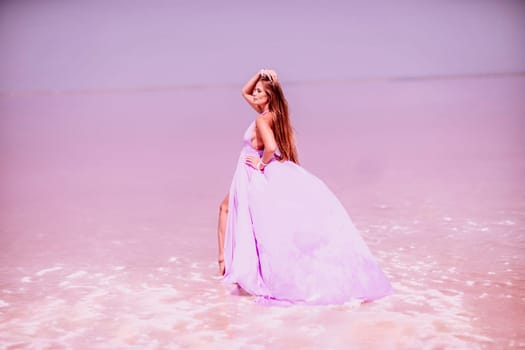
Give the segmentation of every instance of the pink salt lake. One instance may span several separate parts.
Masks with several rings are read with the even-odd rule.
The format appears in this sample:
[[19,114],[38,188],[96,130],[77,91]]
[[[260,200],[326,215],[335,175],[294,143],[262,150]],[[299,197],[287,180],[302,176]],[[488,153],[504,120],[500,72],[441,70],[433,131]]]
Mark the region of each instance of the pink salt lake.
[[371,81],[312,84],[284,84],[291,107],[303,167],[323,179],[340,199],[393,284],[395,295],[363,305],[271,307],[254,303],[253,298],[219,282],[216,261],[216,219],[219,203],[228,189],[245,130],[254,115],[241,99],[237,88],[222,87],[150,91],[17,95],[0,97],[0,347],[8,349],[40,348],[45,349],[269,348],[434,349],[482,349],[525,348],[525,230],[525,98],[525,77],[521,75],[459,79]]

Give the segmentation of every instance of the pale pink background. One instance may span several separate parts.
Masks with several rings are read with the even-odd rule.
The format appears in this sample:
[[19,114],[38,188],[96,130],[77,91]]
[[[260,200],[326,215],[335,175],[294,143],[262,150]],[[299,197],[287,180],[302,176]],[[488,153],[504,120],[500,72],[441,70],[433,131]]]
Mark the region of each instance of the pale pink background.
[[[399,2],[342,3],[264,2],[168,2],[112,1],[108,2],[2,1],[0,9],[0,348],[245,348],[484,349],[525,347],[523,328],[525,305],[525,190],[525,86],[524,3],[519,1]],[[220,284],[216,277],[216,218],[219,202],[227,191],[241,144],[242,133],[255,115],[241,98],[240,87],[253,73],[263,66],[278,69],[291,107],[302,165],[325,181],[343,203],[394,285],[394,296],[362,306],[269,308],[254,304],[252,299]]]

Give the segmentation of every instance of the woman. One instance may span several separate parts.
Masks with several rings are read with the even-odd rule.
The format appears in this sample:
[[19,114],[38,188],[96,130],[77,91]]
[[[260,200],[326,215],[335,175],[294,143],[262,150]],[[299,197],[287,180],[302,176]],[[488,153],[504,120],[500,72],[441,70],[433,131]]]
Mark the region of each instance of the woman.
[[245,132],[243,147],[229,192],[220,207],[218,231],[219,249],[219,267],[225,281],[236,283],[248,293],[267,300],[297,303],[326,304],[339,304],[355,299],[363,301],[376,299],[392,293],[391,285],[371,254],[342,205],[322,181],[299,166],[293,130],[290,122],[287,103],[275,72],[263,69],[252,77],[243,88],[242,93],[245,99],[259,114]]

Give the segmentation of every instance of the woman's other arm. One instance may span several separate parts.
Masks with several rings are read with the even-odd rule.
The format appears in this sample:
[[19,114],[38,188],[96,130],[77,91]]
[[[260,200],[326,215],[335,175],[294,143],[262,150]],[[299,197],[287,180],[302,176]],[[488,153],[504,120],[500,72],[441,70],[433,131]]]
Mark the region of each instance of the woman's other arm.
[[245,162],[249,165],[259,170],[263,170],[265,166],[273,159],[277,146],[273,132],[271,128],[270,122],[272,113],[269,113],[264,116],[260,116],[256,118],[256,128],[257,132],[262,140],[264,147],[262,158],[259,158],[259,156],[254,156],[250,155],[246,157]]
[[264,147],[263,155],[261,159],[263,163],[267,164],[273,159],[277,146],[275,138],[273,132],[271,128],[270,119],[273,113],[269,113],[264,116],[260,116],[256,118],[256,129],[260,136],[263,143]]

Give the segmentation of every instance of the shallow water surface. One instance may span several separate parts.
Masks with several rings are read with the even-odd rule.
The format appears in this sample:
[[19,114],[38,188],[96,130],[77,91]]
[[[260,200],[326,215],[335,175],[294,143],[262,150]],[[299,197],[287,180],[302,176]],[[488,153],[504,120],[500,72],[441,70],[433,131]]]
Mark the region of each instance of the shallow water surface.
[[244,130],[255,115],[243,104],[236,89],[218,88],[129,93],[13,96],[1,96],[0,145],[0,347],[10,349],[38,348],[63,349],[251,348],[456,349],[525,348],[524,318],[525,306],[525,193],[522,180],[525,174],[525,128],[524,77],[286,85],[297,132],[302,165],[325,181],[341,200],[395,287],[395,295],[371,303],[328,306],[300,306],[278,307],[261,304],[233,286],[223,285],[216,275],[216,217],[220,201],[227,192]]

